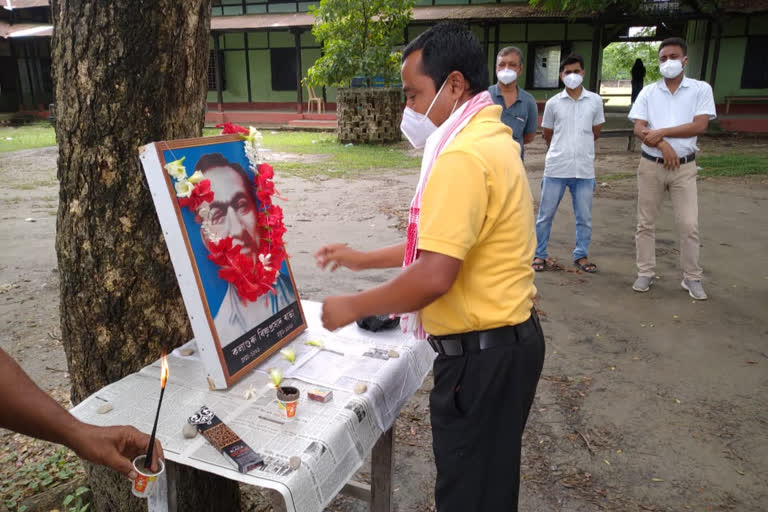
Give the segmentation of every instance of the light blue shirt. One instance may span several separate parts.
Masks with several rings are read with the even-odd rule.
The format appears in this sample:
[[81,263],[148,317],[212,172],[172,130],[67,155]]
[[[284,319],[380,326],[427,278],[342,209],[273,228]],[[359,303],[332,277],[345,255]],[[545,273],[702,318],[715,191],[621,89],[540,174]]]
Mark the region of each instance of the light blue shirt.
[[524,155],[524,135],[536,132],[538,121],[538,110],[536,102],[532,95],[518,86],[518,93],[517,100],[507,108],[503,96],[497,84],[493,84],[488,90],[494,102],[502,107],[501,121],[510,128],[512,129],[514,140],[519,143],[521,150],[521,159]]

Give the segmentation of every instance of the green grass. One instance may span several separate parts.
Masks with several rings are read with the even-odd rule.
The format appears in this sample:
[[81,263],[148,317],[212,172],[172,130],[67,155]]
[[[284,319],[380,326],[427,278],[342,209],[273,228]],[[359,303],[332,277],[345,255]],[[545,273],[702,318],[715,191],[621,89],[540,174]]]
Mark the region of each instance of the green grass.
[[[407,155],[404,144],[388,145],[357,145],[349,146],[338,143],[334,134],[326,132],[281,131],[263,130],[264,139],[263,144],[269,150],[307,156],[306,161],[274,162],[277,171],[304,177],[311,177],[322,174],[338,177],[351,176],[382,169],[419,169],[420,158]],[[17,127],[0,127],[0,152],[5,152],[56,145],[54,131],[46,121]],[[220,129],[206,128],[202,131],[204,136],[219,135]],[[37,187],[35,185],[19,186],[24,189]]]
[[18,150],[52,146],[56,145],[54,129],[49,122],[42,121],[16,127],[0,127],[0,153],[14,151]]
[[[303,177],[311,177],[321,173],[338,177],[351,176],[370,171],[385,169],[419,169],[421,158],[407,155],[403,144],[387,145],[346,145],[338,143],[334,134],[326,132],[305,132],[297,131],[272,133],[269,129],[262,131],[264,147],[272,151],[290,153],[309,156],[306,161],[277,162],[273,164],[277,170]],[[219,134],[218,130],[205,129],[204,136]],[[319,158],[313,158],[312,155],[324,155]]]
[[750,154],[730,153],[721,155],[701,156],[697,157],[697,163],[702,169],[698,171],[700,176],[714,176],[727,177],[768,174],[768,156],[757,154]]

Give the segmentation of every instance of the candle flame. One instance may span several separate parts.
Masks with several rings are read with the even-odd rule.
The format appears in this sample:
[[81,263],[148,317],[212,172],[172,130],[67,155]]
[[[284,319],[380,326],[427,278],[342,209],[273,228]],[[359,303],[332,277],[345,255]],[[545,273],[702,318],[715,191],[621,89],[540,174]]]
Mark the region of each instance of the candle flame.
[[161,361],[161,387],[164,388],[166,384],[169,374],[169,366],[167,362],[166,352],[167,351],[163,350]]

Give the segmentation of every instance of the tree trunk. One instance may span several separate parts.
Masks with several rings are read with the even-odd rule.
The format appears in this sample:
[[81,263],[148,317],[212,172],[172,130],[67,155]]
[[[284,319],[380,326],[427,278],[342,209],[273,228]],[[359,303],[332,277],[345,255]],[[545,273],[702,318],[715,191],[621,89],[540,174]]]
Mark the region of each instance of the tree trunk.
[[[210,21],[210,0],[145,0],[141,1],[53,0],[51,6],[54,29],[52,52],[56,110],[56,134],[59,147],[58,173],[60,189],[56,244],[61,285],[61,331],[72,382],[72,398],[74,403],[158,358],[162,347],[173,348],[191,338],[191,330],[156,215],[138,160],[137,147],[151,141],[200,136],[204,121]],[[207,489],[206,495],[195,495],[198,510],[240,510],[236,483],[193,470],[179,483],[180,502],[195,489]],[[87,466],[96,510],[127,511],[146,506],[131,496],[126,480],[111,470]]]

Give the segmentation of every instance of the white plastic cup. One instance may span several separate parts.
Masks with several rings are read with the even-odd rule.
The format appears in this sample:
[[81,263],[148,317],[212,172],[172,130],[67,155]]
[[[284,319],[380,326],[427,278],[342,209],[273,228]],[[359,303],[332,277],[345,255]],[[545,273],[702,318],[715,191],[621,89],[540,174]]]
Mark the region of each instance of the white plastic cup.
[[138,476],[133,480],[132,487],[132,493],[136,496],[142,498],[147,498],[154,493],[159,477],[164,473],[165,469],[163,461],[158,459],[159,470],[153,473],[150,469],[144,467],[144,462],[146,455],[140,455],[133,460],[134,469]]

